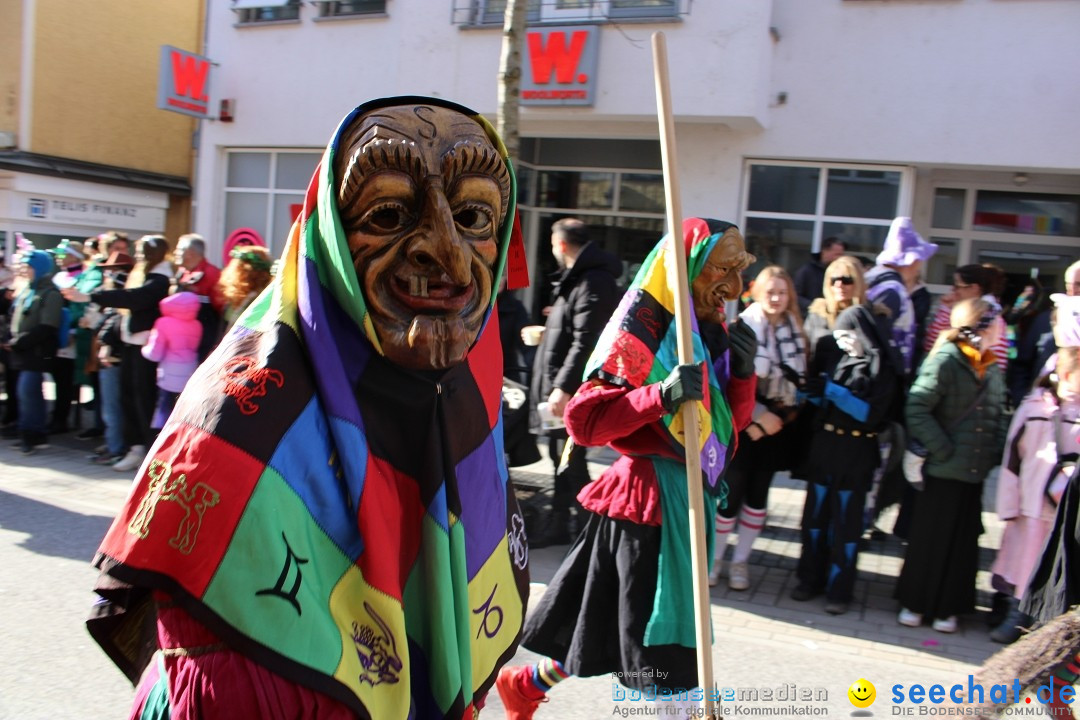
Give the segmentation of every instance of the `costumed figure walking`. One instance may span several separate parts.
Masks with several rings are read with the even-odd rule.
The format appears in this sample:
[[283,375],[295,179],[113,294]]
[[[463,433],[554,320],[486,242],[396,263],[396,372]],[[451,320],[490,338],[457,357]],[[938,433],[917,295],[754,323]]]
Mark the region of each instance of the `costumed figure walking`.
[[135,717],[446,719],[476,718],[498,669],[517,649],[528,590],[525,527],[508,481],[501,443],[501,354],[494,300],[516,233],[514,175],[504,147],[488,122],[468,109],[440,99],[401,97],[366,102],[345,117],[326,149],[289,236],[279,272],[191,379],[139,472],[129,498],[103,541],[94,562],[102,572],[90,632],[137,686]]
[[754,401],[756,338],[746,323],[725,327],[724,304],[741,294],[740,272],[753,261],[736,226],[721,221],[689,218],[682,227],[690,281],[695,364],[678,364],[673,290],[668,285],[668,266],[676,258],[670,237],[662,239],[646,259],[601,337],[586,367],[586,380],[567,406],[564,417],[572,440],[583,445],[608,445],[621,454],[616,462],[577,496],[587,513],[586,523],[526,624],[523,646],[547,657],[538,665],[504,668],[496,684],[510,720],[529,720],[554,684],[572,675],[589,676],[614,673],[626,687],[692,690],[697,684],[696,647],[689,548],[688,497],[680,405],[694,401],[700,417],[706,536],[711,539],[716,506],[726,502],[725,468],[733,452],[738,430],[748,424]]

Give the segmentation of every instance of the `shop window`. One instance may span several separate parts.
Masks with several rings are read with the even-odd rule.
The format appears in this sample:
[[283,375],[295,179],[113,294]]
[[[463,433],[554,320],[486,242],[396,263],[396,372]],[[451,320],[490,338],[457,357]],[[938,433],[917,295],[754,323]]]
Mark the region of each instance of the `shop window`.
[[953,275],[957,267],[959,267],[960,243],[959,239],[933,236],[928,241],[938,245],[938,250],[926,265],[924,271],[924,279],[927,284],[948,288],[953,282]]
[[224,237],[237,228],[246,227],[252,228],[262,236],[274,255],[281,251],[291,224],[301,210],[305,192],[322,154],[310,152],[257,151],[228,152],[226,171]]
[[901,213],[901,198],[910,194],[909,179],[902,169],[876,166],[846,166],[827,164],[757,162],[748,165],[747,194],[744,225],[750,251],[760,256],[758,265],[778,264],[792,272],[808,260],[812,252],[816,252],[823,238],[835,236],[845,241],[849,252],[871,263],[880,250],[892,219]]
[[976,195],[972,230],[1012,233],[1074,237],[1080,235],[1080,196],[1000,191],[980,191]]
[[620,185],[619,210],[661,213],[665,212],[665,193],[662,175],[655,174],[623,173]]
[[744,272],[744,277],[751,279],[768,265],[779,265],[792,272],[809,260],[814,228],[813,221],[801,220],[756,218],[748,218],[742,229],[748,251],[755,255],[757,261]]
[[811,214],[815,212],[820,174],[820,169],[816,167],[798,167],[763,165],[751,166],[748,210],[753,211]]
[[678,7],[676,0],[609,0],[609,10],[608,14],[610,18],[653,17],[673,16],[677,14]]
[[285,21],[294,21],[299,20],[300,6],[300,0],[233,0],[232,8],[237,14],[239,24],[250,24]]
[[340,17],[347,17],[376,14],[381,15],[386,13],[386,0],[335,0],[325,1],[319,0],[318,4],[319,18]]
[[841,216],[886,219],[891,221],[896,215],[900,181],[900,173],[876,170],[854,169],[829,169],[825,201],[825,214],[833,216]]
[[936,228],[953,229],[962,229],[963,225],[964,209],[966,190],[953,188],[936,188],[935,193],[932,221],[932,226]]
[[567,171],[548,170],[540,172],[538,179],[539,188],[538,205],[545,207],[573,209],[610,209],[613,205],[615,175],[609,172]]

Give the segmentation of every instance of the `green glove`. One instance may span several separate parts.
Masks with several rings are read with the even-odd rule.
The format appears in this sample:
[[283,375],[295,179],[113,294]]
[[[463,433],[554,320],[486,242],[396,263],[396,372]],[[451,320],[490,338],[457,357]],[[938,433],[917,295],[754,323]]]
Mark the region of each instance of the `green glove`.
[[703,369],[700,364],[681,364],[672,369],[668,377],[661,382],[660,395],[665,410],[669,413],[675,413],[686,400],[703,400],[704,376]]
[[758,345],[756,336],[752,328],[745,322],[741,321],[728,326],[730,355],[730,365],[732,376],[743,379],[748,378],[754,373],[754,361]]

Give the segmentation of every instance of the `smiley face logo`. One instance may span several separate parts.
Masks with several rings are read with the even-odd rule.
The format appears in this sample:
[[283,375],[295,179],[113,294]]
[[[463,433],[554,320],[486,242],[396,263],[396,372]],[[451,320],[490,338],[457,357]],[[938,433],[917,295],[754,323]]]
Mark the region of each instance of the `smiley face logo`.
[[866,708],[873,704],[876,698],[876,690],[873,684],[862,677],[849,687],[848,692],[848,697],[853,706],[857,708]]

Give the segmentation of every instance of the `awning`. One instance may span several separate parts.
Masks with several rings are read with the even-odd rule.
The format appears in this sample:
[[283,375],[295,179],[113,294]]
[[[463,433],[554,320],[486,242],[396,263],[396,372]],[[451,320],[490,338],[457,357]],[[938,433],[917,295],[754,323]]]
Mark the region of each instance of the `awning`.
[[97,182],[164,192],[174,195],[191,196],[191,185],[186,178],[57,157],[17,151],[0,151],[0,169],[4,169],[92,182]]

